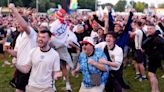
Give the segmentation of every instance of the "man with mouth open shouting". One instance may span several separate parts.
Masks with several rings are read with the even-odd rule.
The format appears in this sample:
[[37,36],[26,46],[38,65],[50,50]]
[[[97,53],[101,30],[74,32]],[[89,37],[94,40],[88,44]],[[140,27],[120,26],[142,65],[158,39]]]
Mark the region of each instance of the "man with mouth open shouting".
[[54,92],[53,87],[53,79],[58,79],[62,76],[62,72],[60,72],[60,59],[58,53],[52,48],[49,45],[51,37],[51,32],[49,30],[46,29],[38,31],[37,40],[37,45],[39,46],[31,50],[29,55],[28,55],[26,63],[24,65],[20,66],[16,64],[15,65],[17,69],[24,73],[28,73],[31,70],[29,81],[27,86],[26,87],[26,92]]

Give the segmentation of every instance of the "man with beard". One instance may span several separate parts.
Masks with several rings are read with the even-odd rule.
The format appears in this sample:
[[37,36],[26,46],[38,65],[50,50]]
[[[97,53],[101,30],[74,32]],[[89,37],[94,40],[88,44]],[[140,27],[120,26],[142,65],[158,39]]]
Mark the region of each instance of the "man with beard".
[[28,56],[26,63],[24,65],[20,66],[16,64],[15,65],[17,69],[24,73],[27,73],[31,71],[29,81],[27,86],[26,87],[26,92],[54,92],[52,84],[53,83],[53,79],[57,79],[62,76],[62,73],[60,71],[60,59],[58,54],[54,49],[49,46],[49,44],[51,37],[51,32],[48,30],[41,30],[40,32],[39,30],[37,37],[37,41],[38,47],[35,48],[31,50],[29,55]]

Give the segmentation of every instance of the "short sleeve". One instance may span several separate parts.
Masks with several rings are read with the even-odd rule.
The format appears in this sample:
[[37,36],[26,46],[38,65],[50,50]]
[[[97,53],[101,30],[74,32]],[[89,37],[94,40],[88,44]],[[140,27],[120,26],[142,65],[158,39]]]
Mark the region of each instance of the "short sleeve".
[[56,51],[55,55],[53,68],[53,71],[60,71],[60,58],[58,53]]
[[32,59],[33,53],[35,49],[36,48],[32,49],[28,55],[27,54],[27,58],[24,64],[24,65],[28,65],[32,66]]
[[29,37],[32,38],[36,37],[36,32],[33,28],[29,26],[29,28],[30,32]]
[[14,49],[14,51],[17,51],[21,41],[20,38],[21,40],[21,35],[20,37],[21,33],[20,33],[17,38],[16,41]]
[[119,67],[121,66],[123,59],[123,52],[121,48],[120,47],[118,51],[117,49],[117,52],[114,58],[116,63],[120,66]]

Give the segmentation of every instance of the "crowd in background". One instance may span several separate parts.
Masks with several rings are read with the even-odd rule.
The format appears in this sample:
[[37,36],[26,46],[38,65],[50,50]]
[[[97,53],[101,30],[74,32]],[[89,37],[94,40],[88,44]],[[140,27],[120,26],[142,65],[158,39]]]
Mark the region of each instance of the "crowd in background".
[[[151,88],[152,92],[159,92],[158,86],[158,82],[156,76],[157,67],[163,69],[162,61],[164,58],[164,16],[152,15],[143,15],[139,16],[135,15],[133,11],[130,11],[128,16],[126,15],[112,15],[111,9],[108,5],[108,13],[104,13],[103,16],[97,16],[95,12],[82,14],[78,13],[66,14],[65,11],[60,9],[55,13],[56,17],[52,16],[38,14],[35,9],[27,8],[29,9],[21,8],[17,8],[17,12],[24,17],[23,19],[27,22],[28,26],[32,27],[37,34],[42,30],[48,30],[52,33],[51,38],[53,39],[50,44],[59,54],[61,62],[60,64],[64,77],[66,81],[66,89],[71,92],[72,90],[70,82],[68,77],[69,71],[72,71],[72,74],[75,75],[80,71],[82,74],[83,78],[80,90],[79,92],[103,92],[104,88],[108,92],[122,92],[122,88],[127,89],[131,87],[124,82],[123,73],[123,69],[126,69],[126,65],[133,64],[135,69],[134,74],[139,81],[150,80]],[[14,49],[16,45],[16,40],[22,32],[18,31],[21,24],[20,23],[16,17],[15,19],[16,14],[11,13],[5,14],[0,14],[0,53],[4,54],[4,46],[6,42],[10,43],[11,49]],[[96,73],[100,75],[101,82],[92,85],[92,81],[89,77],[92,73]],[[145,72],[145,71],[148,67],[148,77]],[[5,61],[4,64],[10,64],[10,62]],[[97,77],[97,81],[100,78],[96,75],[93,75]],[[53,87],[56,92],[55,85]],[[40,36],[36,35],[37,39]],[[133,55],[130,56],[129,52]],[[50,90],[45,92],[51,92]],[[97,63],[92,63],[95,61]],[[110,63],[106,61],[111,61]],[[16,92],[21,92],[20,90]],[[30,89],[30,86],[27,87]],[[11,82],[15,82],[14,80]],[[33,84],[30,85],[33,86]],[[33,88],[35,90],[37,89]]]

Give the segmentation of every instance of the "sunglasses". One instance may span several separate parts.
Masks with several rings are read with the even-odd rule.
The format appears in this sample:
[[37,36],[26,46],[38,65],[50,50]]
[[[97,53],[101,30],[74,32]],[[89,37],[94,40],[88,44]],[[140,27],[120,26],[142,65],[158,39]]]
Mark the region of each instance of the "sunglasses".
[[86,46],[90,43],[83,43],[82,46]]

